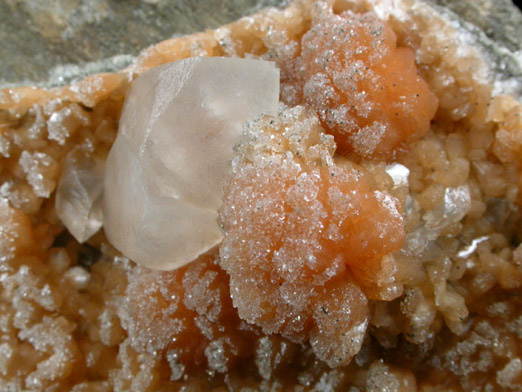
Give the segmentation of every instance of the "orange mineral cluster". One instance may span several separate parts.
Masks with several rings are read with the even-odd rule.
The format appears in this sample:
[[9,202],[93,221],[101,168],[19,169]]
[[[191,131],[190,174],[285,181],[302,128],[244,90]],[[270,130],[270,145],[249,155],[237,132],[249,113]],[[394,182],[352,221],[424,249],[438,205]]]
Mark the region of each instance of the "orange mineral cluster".
[[267,117],[251,124],[233,165],[233,173],[226,184],[221,217],[225,238],[220,248],[221,264],[230,275],[231,296],[241,318],[262,328],[265,333],[279,333],[295,342],[310,341],[314,352],[331,366],[347,364],[360,349],[368,322],[368,297],[383,298],[398,290],[393,279],[393,266],[385,255],[400,248],[404,237],[403,222],[396,199],[378,190],[371,190],[360,168],[347,161],[337,164],[334,159],[335,144],[332,136],[325,134],[316,115],[300,105],[293,108],[282,108],[279,118]]
[[313,19],[311,28],[302,37],[299,54],[286,69],[286,73],[283,77],[283,91],[290,92],[282,98],[289,104],[301,102],[311,106],[317,113],[325,129],[335,137],[340,153],[354,153],[362,157],[389,158],[394,150],[405,142],[411,142],[428,131],[438,105],[438,100],[417,72],[413,51],[409,48],[397,46],[397,37],[389,25],[370,12],[361,14],[348,11],[335,15],[330,7],[324,6]]
[[251,343],[258,335],[258,329],[242,323],[233,307],[230,295],[228,275],[219,267],[215,250],[203,255],[188,265],[173,271],[156,271],[136,266],[129,275],[129,284],[127,290],[127,300],[124,308],[126,325],[133,348],[140,352],[148,352],[161,355],[167,360],[172,371],[171,379],[177,380],[187,372],[200,368],[207,368],[218,373],[223,373],[234,366],[239,358],[252,355],[253,349]]

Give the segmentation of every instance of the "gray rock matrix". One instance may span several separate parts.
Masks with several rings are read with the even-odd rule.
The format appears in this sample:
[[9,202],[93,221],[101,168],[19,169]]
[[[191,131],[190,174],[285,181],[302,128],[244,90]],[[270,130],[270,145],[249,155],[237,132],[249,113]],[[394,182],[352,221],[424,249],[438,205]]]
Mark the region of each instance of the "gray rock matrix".
[[[5,0],[0,3],[0,59],[0,88],[20,85],[35,84],[46,87],[62,85],[91,73],[113,71],[127,66],[142,49],[168,38],[217,27],[268,6],[284,6],[288,0],[132,0],[128,1],[112,0]],[[483,36],[493,51],[500,56],[499,71],[508,77],[520,77],[520,68],[511,58],[506,60],[505,53],[522,58],[522,14],[511,0],[424,0],[442,9],[470,29]]]

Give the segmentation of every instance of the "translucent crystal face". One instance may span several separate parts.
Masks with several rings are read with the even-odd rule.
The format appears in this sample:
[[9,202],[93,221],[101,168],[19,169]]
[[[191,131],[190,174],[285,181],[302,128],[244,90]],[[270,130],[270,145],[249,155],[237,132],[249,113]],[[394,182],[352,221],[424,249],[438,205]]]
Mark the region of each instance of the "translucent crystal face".
[[79,149],[75,149],[68,154],[66,159],[56,194],[56,213],[74,237],[80,242],[84,242],[99,230],[102,225],[102,216],[103,170],[104,164],[101,160],[88,156]]
[[124,254],[135,261],[150,268],[171,269],[185,264],[221,241],[222,235],[216,220],[222,197],[222,183],[230,168],[234,145],[241,139],[243,123],[264,113],[276,115],[279,92],[279,72],[272,63],[255,60],[215,58],[190,58],[152,69],[135,81],[126,99],[117,139],[108,157],[105,180],[104,226],[107,237]]

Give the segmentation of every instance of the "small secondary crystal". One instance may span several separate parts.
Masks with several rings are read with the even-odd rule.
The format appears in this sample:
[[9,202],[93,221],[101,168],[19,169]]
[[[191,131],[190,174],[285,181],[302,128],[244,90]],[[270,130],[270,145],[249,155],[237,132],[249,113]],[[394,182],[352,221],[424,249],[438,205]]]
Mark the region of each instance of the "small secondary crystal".
[[73,236],[80,242],[84,242],[94,234],[101,228],[103,215],[102,204],[103,183],[104,165],[103,161],[97,160],[88,156],[80,150],[73,150],[67,157],[64,163],[64,168],[57,189],[55,203],[57,215],[62,221]]
[[120,123],[119,133],[107,160],[105,183],[105,233],[112,244],[128,257],[145,266],[158,269],[173,269],[189,262],[221,241],[222,234],[217,224],[217,210],[221,204],[223,180],[230,168],[234,145],[241,139],[242,123],[263,113],[276,114],[279,92],[279,72],[272,63],[255,60],[215,58],[189,58],[152,69],[144,74],[135,81],[127,97]]

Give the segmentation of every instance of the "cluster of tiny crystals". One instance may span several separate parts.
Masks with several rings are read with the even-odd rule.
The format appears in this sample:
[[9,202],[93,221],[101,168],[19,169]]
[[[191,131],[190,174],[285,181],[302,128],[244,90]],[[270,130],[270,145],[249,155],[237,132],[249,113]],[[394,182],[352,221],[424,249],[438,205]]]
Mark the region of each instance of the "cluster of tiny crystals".
[[[379,19],[372,13],[359,14],[347,11],[337,15],[325,4],[316,11],[311,28],[305,33],[300,42],[300,53],[290,61],[291,65],[283,68],[286,72],[283,76],[283,100],[290,105],[304,102],[316,111],[324,127],[335,136],[339,151],[344,154],[352,152],[359,156],[368,157],[389,158],[395,149],[405,142],[410,142],[426,133],[437,108],[438,101],[424,80],[418,75],[412,50],[405,47],[397,47],[396,36],[390,26]],[[283,55],[280,62],[288,62],[287,58]]]
[[220,247],[221,265],[229,273],[232,298],[241,318],[262,327],[265,333],[279,333],[296,342],[310,341],[315,353],[332,366],[348,363],[360,349],[368,322],[368,305],[366,295],[379,299],[379,289],[387,292],[394,283],[389,259],[383,256],[400,248],[404,234],[396,200],[383,192],[371,190],[361,171],[348,161],[336,164],[333,157],[333,137],[325,134],[316,115],[299,106],[289,109],[283,107],[278,118],[267,117],[250,124],[243,144],[238,146],[232,174],[225,186],[225,196],[220,216],[226,236]]

